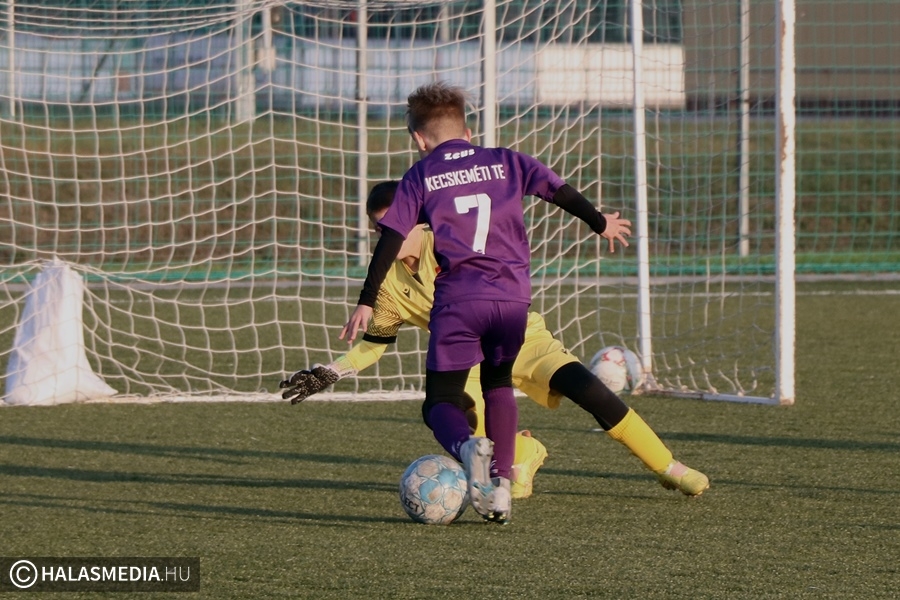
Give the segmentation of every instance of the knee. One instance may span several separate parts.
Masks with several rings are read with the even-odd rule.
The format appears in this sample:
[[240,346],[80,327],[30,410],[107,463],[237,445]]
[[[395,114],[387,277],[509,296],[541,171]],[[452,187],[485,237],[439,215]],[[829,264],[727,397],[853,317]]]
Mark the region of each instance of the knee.
[[433,429],[429,419],[429,414],[434,406],[443,403],[448,403],[458,407],[465,413],[470,428],[473,432],[477,429],[478,421],[478,416],[475,409],[476,404],[473,398],[465,391],[460,394],[440,394],[428,395],[422,405],[422,417],[425,424],[431,429]]
[[514,362],[512,361],[495,366],[483,361],[481,366],[480,379],[483,392],[504,387],[512,387],[512,371]]

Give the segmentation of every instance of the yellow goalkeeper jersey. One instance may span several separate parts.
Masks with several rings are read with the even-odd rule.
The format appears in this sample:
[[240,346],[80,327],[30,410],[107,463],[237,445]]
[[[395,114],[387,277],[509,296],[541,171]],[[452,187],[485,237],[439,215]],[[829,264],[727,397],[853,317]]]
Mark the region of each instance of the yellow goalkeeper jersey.
[[[343,368],[350,368],[360,371],[376,363],[385,352],[387,345],[394,342],[402,325],[410,324],[428,331],[434,296],[434,282],[439,269],[433,250],[433,232],[424,230],[418,271],[414,272],[400,260],[393,263],[378,293],[371,320],[361,342],[335,361]],[[549,389],[549,380],[559,367],[578,360],[547,330],[543,317],[536,313],[530,312],[523,346],[514,365],[512,376],[514,385],[537,403],[555,409],[559,404],[561,395]],[[478,403],[481,398],[477,367],[472,370],[466,389]]]
[[430,312],[433,307],[435,279],[439,270],[433,249],[434,236],[430,230],[424,230],[422,238],[422,245],[419,257],[418,271],[414,273],[407,264],[400,260],[394,261],[379,291],[373,311],[372,320],[363,339],[385,343],[394,342],[401,326],[406,323],[425,330],[429,330]]
[[424,230],[417,273],[402,261],[398,260],[393,263],[380,288],[373,310],[373,316],[361,341],[335,361],[342,369],[348,368],[360,371],[376,363],[386,350],[387,345],[394,342],[401,326],[406,323],[428,331],[434,292],[434,281],[439,268],[433,252],[433,234],[428,230]]

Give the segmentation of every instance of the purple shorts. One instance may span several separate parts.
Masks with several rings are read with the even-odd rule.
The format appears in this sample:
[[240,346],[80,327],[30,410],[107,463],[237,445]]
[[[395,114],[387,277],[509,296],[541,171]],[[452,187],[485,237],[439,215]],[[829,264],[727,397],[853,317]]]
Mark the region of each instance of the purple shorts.
[[470,368],[486,360],[493,365],[514,361],[520,350],[524,340],[529,304],[520,302],[483,300],[475,300],[432,308],[429,328],[431,333],[425,367],[434,371],[452,371]]

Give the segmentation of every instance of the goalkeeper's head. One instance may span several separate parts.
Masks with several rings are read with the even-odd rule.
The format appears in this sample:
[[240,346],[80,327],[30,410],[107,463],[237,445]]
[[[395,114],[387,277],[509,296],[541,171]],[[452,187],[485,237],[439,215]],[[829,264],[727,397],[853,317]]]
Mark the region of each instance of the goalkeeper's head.
[[419,87],[408,96],[406,120],[409,132],[417,146],[421,157],[425,157],[438,145],[449,140],[458,139],[471,140],[471,131],[466,125],[466,106],[468,95],[462,87],[450,85],[446,82],[433,82]]
[[395,194],[400,182],[396,180],[390,180],[377,183],[371,188],[366,201],[366,210],[368,218],[375,224],[381,218],[393,202]]
[[[392,203],[400,182],[395,180],[376,183],[371,189],[366,201],[366,208],[367,214],[375,230],[380,234],[381,230],[378,221],[383,218]],[[422,232],[425,228],[425,224],[419,224],[408,233],[398,254],[398,259],[402,260],[407,257],[419,257],[422,241]]]

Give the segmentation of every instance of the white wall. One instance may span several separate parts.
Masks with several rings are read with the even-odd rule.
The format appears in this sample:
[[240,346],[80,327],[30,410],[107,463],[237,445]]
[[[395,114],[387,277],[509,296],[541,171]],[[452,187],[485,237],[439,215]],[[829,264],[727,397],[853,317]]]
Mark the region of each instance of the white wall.
[[[227,34],[196,36],[176,34],[146,38],[142,46],[122,48],[117,52],[98,39],[79,42],[21,33],[16,36],[14,95],[17,101],[90,104],[191,99],[192,103],[210,107],[233,98],[238,88],[234,78],[235,56]],[[633,97],[630,48],[626,45],[592,44],[586,46],[519,44],[499,48],[497,85],[500,104],[570,105],[585,102],[617,107],[630,105]],[[255,75],[257,89],[270,85],[260,97],[271,98],[274,107],[313,107],[344,110],[355,104],[357,51],[353,40],[320,40],[316,43],[276,36],[276,67],[270,76],[260,68]],[[408,92],[420,84],[435,79],[444,79],[474,90],[480,89],[480,48],[477,42],[442,45],[414,44],[407,40],[370,40],[367,57],[368,99],[370,108],[404,105]],[[644,45],[645,96],[648,107],[683,107],[685,103],[684,52],[679,45]],[[0,47],[0,102],[6,102],[10,94],[9,48]]]

